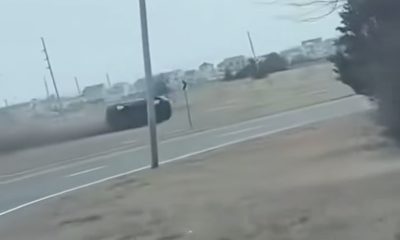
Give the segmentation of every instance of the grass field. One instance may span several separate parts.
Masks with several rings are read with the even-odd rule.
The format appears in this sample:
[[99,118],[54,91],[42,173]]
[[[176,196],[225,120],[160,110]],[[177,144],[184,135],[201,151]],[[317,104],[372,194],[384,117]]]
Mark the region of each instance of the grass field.
[[[246,79],[229,82],[212,82],[188,90],[193,120],[194,129],[189,129],[183,92],[179,91],[172,95],[174,112],[171,120],[160,125],[160,138],[166,138],[178,134],[182,134],[186,131],[199,131],[226,125],[270,114],[334,99],[350,95],[352,92],[349,88],[335,80],[331,64],[324,63],[286,71],[273,74],[264,79],[256,80]],[[49,119],[29,120],[23,124],[3,125],[0,129],[2,133],[0,137],[0,152],[7,152],[35,146],[51,144],[109,133],[110,131],[105,123],[105,107],[96,107],[88,108],[77,114],[65,116],[57,120]],[[125,132],[129,134],[134,131],[135,136],[143,138],[144,128]]]
[[[353,94],[352,90],[346,86],[335,80],[331,64],[325,63],[273,74],[264,79],[258,80],[247,79],[228,82],[216,82],[201,86],[201,87],[189,90],[189,95],[193,117],[193,122],[196,129],[205,129],[254,118],[286,110],[317,103],[346,96]],[[186,110],[184,102],[183,93],[180,92],[175,95],[176,101],[174,106],[175,112],[173,119],[169,122],[164,124],[161,128],[176,129],[182,129],[187,128],[187,123]]]

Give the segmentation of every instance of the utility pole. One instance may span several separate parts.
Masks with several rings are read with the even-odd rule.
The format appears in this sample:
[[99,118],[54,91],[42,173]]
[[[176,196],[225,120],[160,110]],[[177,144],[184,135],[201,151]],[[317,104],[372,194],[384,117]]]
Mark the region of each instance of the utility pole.
[[156,124],[154,103],[153,86],[152,72],[151,63],[151,59],[149,42],[148,25],[147,21],[146,0],[139,0],[140,12],[141,21],[142,39],[143,55],[144,61],[145,75],[147,90],[147,115],[149,131],[150,138],[151,154],[152,161],[151,162],[151,166],[153,169],[158,168],[159,164],[158,153],[157,130]]
[[106,73],[106,77],[108,86],[110,89],[112,85],[111,82],[110,77],[108,73]]
[[256,67],[256,71],[258,74],[259,70],[259,63],[255,50],[251,35],[249,31],[247,31],[247,33],[249,41],[250,46],[253,56]]
[[190,107],[187,91],[187,87],[188,85],[186,81],[184,79],[182,82],[183,85],[182,89],[184,93],[184,96],[186,104],[187,113],[188,121],[190,128],[191,129],[193,129],[193,125],[192,120]]
[[79,97],[81,94],[81,90],[78,79],[76,76],[74,77],[75,83]]
[[257,57],[256,55],[254,46],[251,35],[249,31],[247,31],[247,35],[248,35],[249,42],[253,56],[255,61],[257,61]]
[[48,84],[45,76],[43,79],[44,80],[44,84],[46,93],[46,99],[49,99],[50,95]]
[[54,75],[50,60],[48,52],[46,46],[45,41],[43,37],[41,37],[42,44],[43,48],[43,51],[45,55],[45,61],[47,62],[48,68],[49,71],[52,79],[53,85],[56,95],[59,106],[59,110],[62,111],[62,104],[58,89],[56,81]]

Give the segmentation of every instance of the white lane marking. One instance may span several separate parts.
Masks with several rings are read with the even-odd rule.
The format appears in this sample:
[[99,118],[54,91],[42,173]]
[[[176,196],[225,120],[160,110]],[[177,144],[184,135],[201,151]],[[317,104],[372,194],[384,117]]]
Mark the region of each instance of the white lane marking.
[[255,127],[251,127],[236,131],[226,133],[219,135],[224,137],[226,136],[230,136],[235,135],[246,132],[251,131],[253,130],[262,128],[264,126],[259,126]]
[[121,142],[121,144],[125,145],[129,145],[133,144],[137,142],[137,140],[129,140]]
[[[59,167],[63,168],[63,166],[68,166],[70,163],[72,167],[76,164],[79,164],[86,163],[85,160],[88,160],[88,162],[91,162],[91,159],[94,158],[102,157],[108,154],[112,154],[116,152],[123,152],[124,150],[133,151],[137,151],[137,149],[138,148],[131,149],[127,149],[126,150],[127,146],[118,146],[99,153],[89,154],[88,155],[75,158],[69,159],[62,161],[45,165],[44,166],[36,167],[31,169],[9,174],[0,175],[0,179],[10,178],[15,177],[34,172],[35,173],[43,169],[45,170],[52,169],[51,167],[59,165],[62,165],[58,167],[53,168],[58,170]],[[143,148],[146,146],[140,146],[139,148]],[[0,186],[2,182],[0,180]]]
[[[284,131],[300,127],[317,122],[323,121],[324,119],[306,121],[281,128],[255,135],[246,137],[215,146],[183,155],[164,161],[160,162],[162,165],[173,162],[181,160],[200,154],[205,153],[225,147],[240,143],[254,139],[263,137]],[[111,180],[121,177],[125,176],[145,170],[150,169],[149,165],[143,167],[115,175],[92,182],[72,188],[53,194],[22,204],[16,207],[0,212],[0,217],[4,216],[19,210],[38,203],[60,196],[68,193],[82,189]]]
[[303,111],[305,111],[321,107],[326,106],[332,105],[337,103],[352,100],[354,100],[358,98],[363,99],[364,98],[356,95],[351,95],[335,100],[333,100],[301,108],[285,111],[278,113],[257,118],[225,126],[217,128],[201,131],[188,135],[180,136],[166,140],[160,143],[167,143],[174,142],[192,137],[193,137],[214,132],[222,131],[226,129],[237,127],[251,123],[259,122],[284,116],[292,114]]
[[230,109],[236,107],[233,105],[226,105],[228,106],[223,106],[217,107],[210,109],[207,110],[207,112],[214,112],[223,110]]
[[114,152],[107,154],[84,160],[85,161],[76,162],[68,164],[62,165],[58,167],[51,168],[25,175],[23,175],[20,177],[12,178],[8,180],[0,181],[0,185],[4,185],[17,182],[34,177],[49,173],[55,172],[61,170],[62,170],[76,166],[82,165],[87,163],[96,162],[102,159],[108,158],[113,156],[117,156],[124,153],[131,153],[147,148],[147,146],[143,146],[123,151],[115,152]]
[[[148,146],[142,146],[132,149],[122,150],[118,152],[108,151],[104,152],[104,155],[98,156],[100,154],[92,154],[97,155],[92,158],[91,155],[80,157],[72,160],[68,160],[69,164],[64,164],[60,166],[52,168],[45,168],[51,166],[56,166],[62,164],[62,162],[51,164],[31,170],[23,172],[7,175],[1,175],[0,179],[8,177],[18,176],[22,175],[21,177],[0,181],[0,185],[3,185],[12,183],[27,179],[44,174],[49,173],[79,165],[83,164],[97,161],[111,156],[134,152],[143,149]],[[218,128],[202,131],[187,135],[175,137],[161,142],[160,144],[164,144],[198,136],[203,135],[214,132],[222,131],[226,129],[238,127],[247,124],[276,118],[296,113],[297,112],[305,111],[321,107],[326,106],[332,105],[337,103],[356,99],[358,98],[362,99],[362,97],[353,95],[347,97],[313,105],[297,109],[287,111],[271,115],[265,116],[226,126]],[[31,174],[23,175],[24,173],[29,173],[32,172]],[[34,171],[42,169],[44,170],[36,172]],[[76,162],[78,160],[82,161]]]
[[102,166],[94,168],[86,170],[85,170],[71,174],[66,177],[73,177],[85,174],[96,171],[98,171],[98,170],[106,168],[106,166]]

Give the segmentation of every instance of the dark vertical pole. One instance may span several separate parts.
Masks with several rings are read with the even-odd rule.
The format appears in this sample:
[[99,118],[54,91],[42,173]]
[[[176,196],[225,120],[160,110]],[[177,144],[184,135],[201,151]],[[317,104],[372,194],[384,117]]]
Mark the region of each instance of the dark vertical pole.
[[247,33],[251,49],[253,56],[255,61],[257,61],[257,57],[255,51],[254,45],[249,31]]
[[59,105],[60,111],[62,111],[62,104],[58,89],[56,81],[54,75],[50,60],[48,52],[46,46],[44,38],[42,37],[41,39],[43,47],[43,49],[46,59],[45,59],[48,65],[48,67],[52,80],[54,88]]
[[109,74],[107,72],[106,76],[107,82],[109,88],[112,86]]
[[81,94],[81,90],[78,79],[77,77],[74,77],[75,83],[79,97]]
[[45,76],[43,79],[44,80],[44,84],[46,93],[46,98],[47,100],[50,96],[50,94],[48,84]]
[[6,107],[8,107],[8,103],[7,99],[4,99],[5,108]]
[[187,112],[188,120],[190,128],[193,129],[193,126],[191,113],[189,101],[187,91],[188,90],[184,89],[184,95],[186,104]]
[[255,63],[256,67],[257,74],[259,71],[259,63],[255,50],[251,35],[249,31],[247,33],[251,49]]
[[142,42],[144,62],[145,74],[147,90],[147,115],[149,131],[150,138],[151,154],[152,161],[151,166],[153,169],[158,168],[159,164],[158,155],[157,130],[156,125],[154,102],[153,89],[153,81],[152,76],[151,61],[149,41],[148,27],[147,18],[146,4],[145,0],[139,0],[140,12],[141,21],[142,37]]

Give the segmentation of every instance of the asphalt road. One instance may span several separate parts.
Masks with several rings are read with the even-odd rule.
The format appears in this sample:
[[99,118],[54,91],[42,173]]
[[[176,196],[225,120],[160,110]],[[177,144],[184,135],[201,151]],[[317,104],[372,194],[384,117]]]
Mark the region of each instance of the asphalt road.
[[[22,210],[52,198],[122,176],[144,170],[149,168],[149,148],[144,145],[138,145],[133,148],[103,153],[99,153],[73,161],[65,161],[55,165],[46,165],[17,173],[0,175],[0,189],[1,193],[0,204],[0,216],[2,222],[17,211]],[[256,119],[224,127],[186,135],[161,141],[159,148],[161,160],[163,164],[185,159],[195,155],[252,139],[269,135],[313,123],[367,110],[371,107],[363,97],[355,96],[334,101]]]

